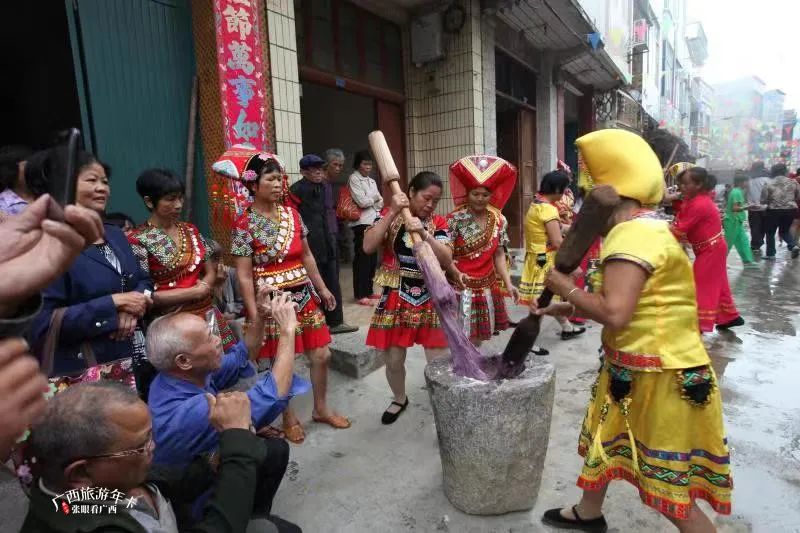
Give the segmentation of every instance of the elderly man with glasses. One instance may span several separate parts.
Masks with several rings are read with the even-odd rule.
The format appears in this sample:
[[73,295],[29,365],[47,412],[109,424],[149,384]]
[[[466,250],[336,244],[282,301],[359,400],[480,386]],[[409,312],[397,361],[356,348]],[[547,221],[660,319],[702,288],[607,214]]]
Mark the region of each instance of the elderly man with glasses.
[[[37,458],[39,481],[32,489],[28,514],[22,528],[23,532],[95,532],[103,531],[176,533],[180,531],[212,532],[277,531],[300,531],[293,525],[274,517],[275,523],[252,515],[254,497],[257,493],[259,470],[267,454],[258,437],[250,431],[250,404],[247,395],[241,392],[225,393],[207,398],[209,424],[219,432],[219,462],[213,467],[201,456],[186,469],[165,469],[151,468],[154,446],[150,416],[146,405],[129,388],[113,382],[86,382],[69,388],[49,401],[43,417],[31,430],[31,447]],[[216,489],[205,507],[202,519],[193,523],[183,511],[214,482]]]

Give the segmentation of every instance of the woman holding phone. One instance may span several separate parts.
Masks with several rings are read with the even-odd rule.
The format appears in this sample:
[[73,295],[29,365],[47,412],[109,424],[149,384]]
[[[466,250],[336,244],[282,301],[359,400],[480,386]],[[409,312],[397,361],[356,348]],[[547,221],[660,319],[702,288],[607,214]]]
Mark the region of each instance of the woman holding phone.
[[[42,361],[44,371],[51,377],[63,377],[62,383],[66,386],[74,378],[80,380],[108,377],[133,384],[132,367],[134,371],[146,369],[141,319],[151,304],[152,284],[146,272],[142,270],[124,233],[113,225],[105,224],[105,235],[84,250],[67,272],[53,282],[43,293],[43,310],[34,320],[31,335],[35,351]],[[75,204],[104,214],[110,195],[110,168],[91,154],[79,150],[76,157]],[[25,171],[43,176],[66,175],[67,147],[60,146],[49,150],[46,156],[32,159]],[[146,389],[145,380],[138,380],[141,394]],[[90,369],[90,376],[76,378]]]

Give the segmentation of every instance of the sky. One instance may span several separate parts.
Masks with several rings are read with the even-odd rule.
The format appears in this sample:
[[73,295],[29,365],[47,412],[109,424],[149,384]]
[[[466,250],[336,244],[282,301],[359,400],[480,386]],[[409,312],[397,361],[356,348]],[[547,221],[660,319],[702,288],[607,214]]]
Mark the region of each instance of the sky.
[[767,85],[767,89],[779,89],[788,94],[785,108],[800,108],[800,0],[687,0],[689,19],[702,21],[708,39],[709,57],[706,64],[699,72],[707,82],[713,84],[752,75],[760,77]]

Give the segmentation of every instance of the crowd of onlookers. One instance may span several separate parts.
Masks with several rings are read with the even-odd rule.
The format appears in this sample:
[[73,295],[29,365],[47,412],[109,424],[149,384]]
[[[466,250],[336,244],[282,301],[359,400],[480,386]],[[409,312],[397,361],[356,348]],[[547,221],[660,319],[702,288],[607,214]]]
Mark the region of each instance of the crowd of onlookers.
[[[293,374],[299,317],[297,292],[274,283],[251,285],[250,298],[242,294],[241,275],[222,263],[223,249],[182,219],[185,185],[177,175],[166,169],[146,169],[136,180],[136,188],[151,216],[139,225],[122,213],[106,213],[113,185],[111,168],[91,153],[77,152],[75,204],[63,208],[48,194],[52,177],[67,172],[67,147],[58,146],[37,152],[21,147],[0,148],[0,425],[0,458],[12,464],[31,498],[23,531],[72,531],[80,520],[83,530],[158,531],[296,531],[300,528],[271,514],[271,505],[288,463],[288,441],[302,442],[303,432],[290,439],[288,430],[300,424],[294,419],[281,430],[269,424],[288,409],[290,397],[310,390],[309,383]],[[300,162],[302,177],[282,198],[301,214],[302,235],[322,282],[315,282],[330,333],[356,331],[343,321],[338,234],[343,223],[355,234],[354,299],[373,306],[372,281],[377,259],[363,251],[363,234],[384,204],[371,172],[371,155],[359,152],[347,186],[358,209],[358,218],[337,219],[336,183],[346,160],[341,150],[331,148],[321,156],[307,155]],[[133,496],[136,504],[121,514],[76,515],[70,506],[88,502],[63,497],[69,490],[99,486]],[[329,338],[310,358],[315,420],[339,428],[349,427],[350,421],[326,408],[325,397]],[[250,188],[257,203],[261,177],[270,173],[264,168]],[[53,501],[65,501],[66,511],[53,512]]]

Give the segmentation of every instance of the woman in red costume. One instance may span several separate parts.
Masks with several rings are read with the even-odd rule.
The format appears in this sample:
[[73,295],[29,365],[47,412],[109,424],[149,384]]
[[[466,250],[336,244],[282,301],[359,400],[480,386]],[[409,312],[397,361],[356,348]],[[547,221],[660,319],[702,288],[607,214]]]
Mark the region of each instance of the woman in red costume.
[[171,171],[162,169],[149,169],[137,178],[136,187],[151,215],[146,222],[129,233],[128,238],[143,270],[149,273],[154,285],[153,304],[153,314],[160,315],[179,309],[215,321],[225,350],[231,348],[237,341],[220,311],[212,305],[213,287],[225,279],[217,274],[217,265],[210,260],[211,251],[196,226],[179,220],[184,205],[184,185],[182,180]]
[[[365,232],[363,246],[365,254],[373,253],[383,246],[382,262],[375,276],[375,284],[383,287],[382,295],[372,319],[367,338],[366,344],[384,352],[387,380],[394,396],[392,403],[382,416],[382,424],[393,424],[409,404],[405,389],[405,361],[407,349],[416,344],[423,345],[427,361],[447,355],[448,343],[433,305],[419,266],[412,252],[413,243],[409,232],[416,232],[429,244],[440,263],[449,268],[452,261],[452,252],[445,218],[434,213],[442,192],[442,179],[434,172],[420,172],[410,181],[408,194],[398,193],[392,197],[390,207],[382,210],[372,227]],[[400,211],[407,206],[413,217],[407,225]]]
[[726,263],[727,257],[727,247],[722,230],[720,214],[710,194],[715,181],[704,168],[695,166],[684,169],[677,176],[683,200],[682,206],[671,227],[673,233],[682,241],[688,242],[692,247],[695,257],[693,268],[696,290],[700,330],[704,332],[711,332],[716,324],[718,330],[744,325],[744,321],[735,307],[728,280]]
[[462,319],[465,331],[474,344],[480,345],[482,341],[490,339],[493,332],[508,329],[508,316],[499,280],[503,282],[516,304],[519,299],[519,292],[512,284],[507,265],[503,246],[508,243],[507,228],[508,224],[501,211],[513,191],[517,175],[516,167],[496,156],[477,155],[464,158],[450,165],[450,179],[451,193],[457,207],[446,217],[453,246],[454,272],[458,280]]
[[[223,163],[234,167],[253,197],[253,204],[235,221],[231,239],[231,253],[234,257],[237,276],[248,318],[257,313],[255,295],[262,286],[271,286],[279,290],[292,293],[297,306],[298,325],[295,337],[295,353],[304,353],[311,363],[311,378],[314,399],[313,420],[340,429],[348,428],[350,423],[348,419],[329,410],[326,402],[330,335],[320,304],[324,303],[326,309],[332,309],[338,304],[323,282],[306,241],[307,230],[297,210],[281,204],[286,192],[286,177],[283,166],[275,155],[235,146],[222,156],[215,169]],[[260,354],[261,358],[273,358],[276,354],[280,334],[278,324],[269,317],[265,322],[265,339]],[[287,439],[297,444],[305,440],[305,432],[294,411],[288,408],[283,415],[283,427]]]

